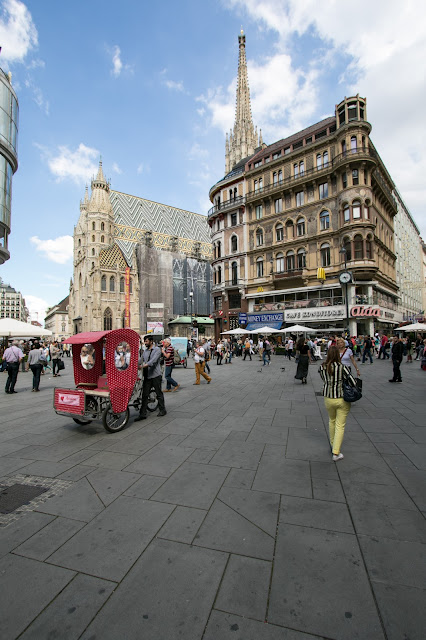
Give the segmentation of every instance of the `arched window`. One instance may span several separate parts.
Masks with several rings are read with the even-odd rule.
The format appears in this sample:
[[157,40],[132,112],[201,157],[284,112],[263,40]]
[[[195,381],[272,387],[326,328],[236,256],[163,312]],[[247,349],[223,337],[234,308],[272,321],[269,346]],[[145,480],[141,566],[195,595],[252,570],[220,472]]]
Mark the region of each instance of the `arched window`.
[[284,237],[284,231],[283,226],[280,222],[279,224],[277,224],[275,228],[276,236],[276,242],[280,242],[283,241]]
[[100,243],[104,243],[105,241],[104,235],[101,235],[100,241],[102,242]]
[[328,166],[328,151],[325,151],[323,154],[323,166],[326,167]]
[[283,178],[283,173],[281,169],[278,172],[278,182],[281,183]]
[[357,140],[356,136],[352,136],[351,139],[351,153],[356,153],[357,149]]
[[292,239],[293,237],[294,226],[292,220],[288,220],[286,223],[286,236],[287,240]]
[[298,163],[295,163],[294,166],[294,177],[297,177],[299,172],[299,167]]
[[95,248],[92,248],[92,252],[91,250],[92,256],[95,256]]
[[78,246],[81,246],[81,239],[79,239],[78,242]]
[[325,210],[320,213],[320,230],[325,230],[329,229],[330,225],[330,216],[328,211]]
[[92,230],[95,230],[95,222],[92,222]]
[[101,231],[104,231],[105,230],[105,226],[103,221],[101,224]]
[[221,256],[221,243],[219,240],[217,243],[217,258],[220,258]]
[[222,269],[220,265],[217,270],[217,283],[221,283],[222,281]]
[[357,260],[362,260],[363,258],[363,239],[361,235],[356,235],[354,238],[354,259]]
[[131,277],[129,280],[129,293],[133,293],[133,282]]
[[326,267],[330,266],[331,263],[330,246],[328,243],[323,243],[320,248],[321,261],[321,265],[322,267]]
[[289,271],[294,271],[295,267],[295,255],[293,250],[287,252],[286,257],[286,270]]
[[238,248],[238,240],[236,235],[233,235],[231,239],[231,251],[233,252],[237,252]]
[[276,256],[276,271],[277,273],[281,273],[284,272],[285,268],[285,264],[284,257],[283,253],[278,253]]
[[300,236],[305,235],[305,222],[304,218],[299,218],[297,221],[297,236]]
[[321,153],[318,153],[316,157],[316,165],[318,170],[322,168],[322,157]]
[[305,175],[304,174],[305,167],[304,166],[304,161],[301,161],[299,164],[299,171],[301,176]]
[[92,242],[95,242],[95,235],[92,235]]
[[263,231],[262,229],[258,229],[256,232],[256,246],[262,246],[263,244]]
[[343,212],[344,218],[344,222],[349,222],[350,220],[350,209],[348,204],[345,204],[344,207]]
[[273,172],[273,183],[274,185],[278,184],[278,174],[275,170],[275,172]]
[[101,278],[101,290],[102,292],[106,292],[107,290],[106,281],[106,277],[104,274]]
[[230,283],[234,286],[238,284],[238,269],[237,262],[232,262],[231,269],[231,276],[232,282]]
[[121,277],[120,280],[120,293],[124,293],[125,289],[125,282],[124,277]]
[[114,276],[111,276],[110,279],[109,284],[109,288],[110,292],[114,292],[115,290],[115,280]]
[[[343,242],[343,245],[346,251],[346,260],[348,261],[352,260],[352,249],[351,242],[349,238],[345,238]],[[344,256],[342,256],[342,259],[344,259]]]
[[112,313],[110,308],[107,308],[104,313],[103,317],[104,331],[111,330],[112,330]]
[[79,279],[79,287],[81,290],[82,286],[82,276],[80,272]]
[[263,277],[264,273],[264,262],[262,257],[259,257],[256,262],[256,275],[258,278]]
[[361,217],[361,203],[359,200],[355,200],[352,204],[352,213],[353,219],[360,219]]
[[302,248],[297,251],[297,268],[300,270],[306,268],[306,252],[304,248]]

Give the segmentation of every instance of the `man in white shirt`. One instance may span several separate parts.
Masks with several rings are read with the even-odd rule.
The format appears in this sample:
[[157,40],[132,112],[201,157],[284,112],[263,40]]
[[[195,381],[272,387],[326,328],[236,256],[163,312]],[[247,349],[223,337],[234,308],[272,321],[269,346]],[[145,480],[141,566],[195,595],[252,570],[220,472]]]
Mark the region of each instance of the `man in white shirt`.
[[290,361],[292,356],[293,355],[293,351],[294,343],[293,339],[290,337],[288,341],[288,357]]
[[5,390],[5,394],[12,394],[17,393],[14,388],[16,383],[19,370],[19,365],[24,357],[22,350],[17,346],[18,342],[14,340],[11,346],[8,347],[4,352],[3,356],[3,360],[7,363],[7,367],[8,377],[6,381]]
[[205,351],[203,347],[201,342],[197,342],[194,354],[195,371],[196,375],[196,381],[193,385],[200,385],[200,376],[207,380],[208,385],[211,381],[213,379],[204,372],[205,358]]

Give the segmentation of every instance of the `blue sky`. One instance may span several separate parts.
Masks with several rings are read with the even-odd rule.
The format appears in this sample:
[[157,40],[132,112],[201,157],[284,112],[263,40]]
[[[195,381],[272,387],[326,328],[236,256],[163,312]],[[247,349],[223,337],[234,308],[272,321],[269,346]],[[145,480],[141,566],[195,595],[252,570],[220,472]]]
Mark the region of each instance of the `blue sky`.
[[426,5],[413,0],[402,3],[392,0],[358,1],[356,8],[330,0],[183,0],[154,3],[143,0],[74,0],[68,3],[51,0],[0,0],[0,67],[12,73],[12,82],[20,101],[19,168],[13,179],[12,228],[9,245],[11,259],[0,267],[0,277],[22,292],[34,318],[43,319],[44,309],[66,297],[72,272],[71,236],[79,215],[79,203],[102,155],[104,171],[114,189],[201,213],[208,213],[208,189],[223,176],[225,132],[233,126],[238,50],[237,36],[242,25],[245,32],[254,124],[261,128],[265,142],[271,143],[334,113],[334,106],[346,95],[360,94],[367,97],[367,116],[373,127],[372,138],[425,238],[426,234],[426,177],[424,109],[426,89],[423,64],[426,57]]

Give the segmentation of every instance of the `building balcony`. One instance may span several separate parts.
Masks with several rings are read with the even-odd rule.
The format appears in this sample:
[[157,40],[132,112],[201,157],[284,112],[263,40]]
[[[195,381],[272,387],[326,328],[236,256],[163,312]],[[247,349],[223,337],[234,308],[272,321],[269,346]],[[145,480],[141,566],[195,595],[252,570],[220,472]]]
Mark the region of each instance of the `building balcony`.
[[274,282],[278,281],[281,285],[283,280],[301,279],[303,276],[303,269],[294,269],[290,270],[286,270],[281,272],[274,272],[271,274]]
[[245,286],[243,281],[236,279],[232,279],[230,280],[222,281],[221,283],[217,283],[212,285],[212,291],[222,291],[230,289],[240,289],[240,288]]
[[244,196],[238,196],[232,199],[226,200],[217,205],[213,206],[208,212],[208,219],[217,214],[234,208],[238,208],[243,205],[245,200]]
[[335,169],[343,164],[353,161],[368,161],[376,163],[377,153],[372,149],[365,147],[363,148],[350,150],[340,154],[330,161],[322,165],[302,172],[295,176],[291,176],[264,187],[259,188],[246,194],[246,201],[250,202],[261,199],[266,196],[274,192],[295,187],[308,181],[319,180]]

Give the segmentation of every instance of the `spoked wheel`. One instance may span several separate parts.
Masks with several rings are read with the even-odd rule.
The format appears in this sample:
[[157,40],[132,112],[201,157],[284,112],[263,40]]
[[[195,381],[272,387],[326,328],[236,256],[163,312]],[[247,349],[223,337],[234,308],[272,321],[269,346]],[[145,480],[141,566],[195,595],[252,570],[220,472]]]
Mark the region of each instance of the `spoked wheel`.
[[114,413],[110,404],[104,411],[102,415],[102,422],[104,427],[108,432],[113,433],[120,431],[125,427],[129,419],[129,409],[127,408],[124,412],[118,413]]
[[158,407],[158,400],[154,389],[151,389],[151,390],[148,397],[148,401],[147,408],[150,412],[154,412]]
[[74,422],[81,426],[88,425],[92,422],[92,420],[97,418],[98,414],[98,408],[97,401],[93,398],[87,400],[86,407],[86,412],[88,411],[92,412],[87,419],[82,417],[83,418],[73,418]]

